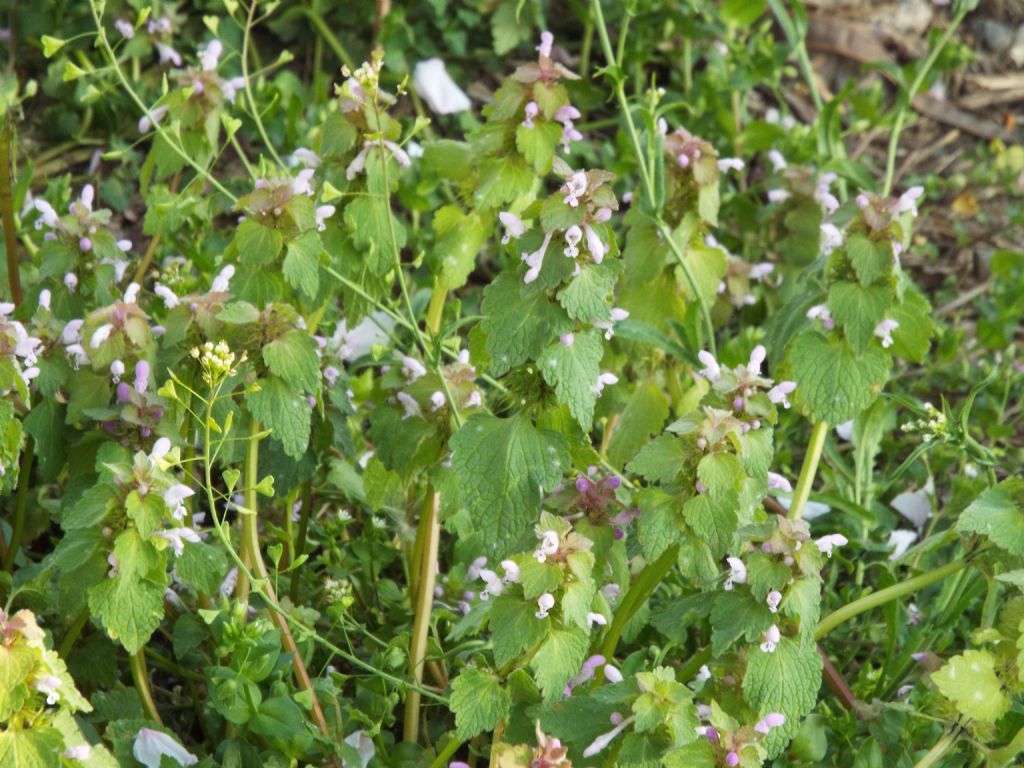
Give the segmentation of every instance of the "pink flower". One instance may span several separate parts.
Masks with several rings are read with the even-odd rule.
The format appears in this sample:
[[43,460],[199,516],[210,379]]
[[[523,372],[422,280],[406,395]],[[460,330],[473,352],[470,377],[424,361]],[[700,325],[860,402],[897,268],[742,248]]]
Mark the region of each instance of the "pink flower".
[[536,118],[539,112],[539,105],[534,101],[529,101],[524,108],[524,119],[521,124],[522,126],[533,129],[534,127],[533,119]]
[[768,734],[772,728],[779,727],[785,723],[786,719],[784,715],[779,713],[768,713],[754,726],[754,730],[762,734]]
[[553,37],[552,33],[548,31],[541,32],[541,40],[540,44],[536,49],[542,58],[550,58],[553,44]]
[[574,208],[578,206],[579,202],[578,198],[586,194],[587,190],[587,179],[585,171],[577,171],[570,176],[565,183],[563,188],[566,194],[564,202]]

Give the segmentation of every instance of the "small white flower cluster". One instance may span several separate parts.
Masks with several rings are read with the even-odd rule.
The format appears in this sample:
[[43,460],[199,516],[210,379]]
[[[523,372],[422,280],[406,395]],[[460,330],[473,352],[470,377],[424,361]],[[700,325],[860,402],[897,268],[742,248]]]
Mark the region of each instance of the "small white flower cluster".
[[924,407],[926,413],[923,418],[907,422],[901,425],[901,431],[906,432],[918,431],[922,433],[922,439],[926,442],[945,435],[948,429],[948,421],[945,413],[936,408],[931,402],[925,402]]
[[38,359],[43,347],[42,340],[31,335],[22,323],[9,317],[16,307],[12,303],[2,302],[0,306],[0,353],[8,357],[26,385],[41,373],[40,369],[37,365]]
[[[199,362],[203,370],[204,380],[211,385],[228,376],[233,376],[237,373],[234,367],[237,357],[224,340],[215,343],[209,341],[204,343],[201,347],[195,347],[190,351],[190,355]],[[243,352],[236,362],[243,363],[247,358],[247,353]]]

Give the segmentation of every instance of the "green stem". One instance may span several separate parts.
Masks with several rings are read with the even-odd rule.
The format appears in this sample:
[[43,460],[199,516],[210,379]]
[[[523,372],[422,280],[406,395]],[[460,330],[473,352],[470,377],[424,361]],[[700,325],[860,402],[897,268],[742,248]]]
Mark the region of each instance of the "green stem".
[[152,720],[159,724],[163,724],[153,696],[148,677],[148,672],[145,658],[144,647],[140,649],[130,656],[130,668],[133,681],[145,714]]
[[[421,686],[427,650],[429,629],[433,603],[440,533],[440,525],[438,517],[440,497],[435,491],[426,507],[420,528],[422,535],[417,540],[419,571],[415,593],[414,619],[410,644],[410,675],[417,687]],[[413,687],[406,692],[403,737],[406,742],[417,743],[419,736],[421,698],[419,692]]]
[[[253,119],[264,145],[280,169],[285,167],[273,144],[267,134],[252,92],[250,75],[248,65],[248,56],[253,20],[257,4],[254,0],[251,4],[244,32],[241,59],[243,78],[245,85],[245,91],[250,107]],[[253,171],[246,161],[247,169],[252,175]]]
[[827,434],[828,424],[824,421],[819,421],[814,424],[806,453],[788,514],[789,519],[800,519],[809,496],[814,481]]
[[23,300],[17,251],[17,241],[13,206],[12,187],[12,170],[13,116],[9,113],[2,117],[3,127],[0,133],[0,213],[4,234],[8,280],[12,301],[18,307]]
[[87,608],[83,608],[69,627],[67,633],[63,639],[59,647],[58,653],[63,659],[67,659],[89,617],[89,613]]
[[947,733],[915,764],[914,768],[934,768],[943,764],[943,760],[946,754],[954,747],[960,736],[961,730],[960,726],[955,726],[951,731]]
[[598,32],[608,68],[615,71],[608,73],[614,82],[614,94],[619,105],[641,177],[646,201],[655,218],[658,228],[680,266],[688,282],[700,309],[708,346],[712,354],[716,354],[716,346],[710,309],[699,290],[694,276],[680,248],[673,238],[671,229],[656,209],[656,196],[653,178],[647,164],[644,153],[625,91],[625,78],[617,64],[617,59],[611,44],[601,5],[600,0],[592,0],[591,4],[595,26]]
[[247,568],[241,570],[238,577],[236,594],[239,600],[247,601],[251,586],[248,572],[260,573],[254,564],[259,550],[257,521],[259,501],[256,489],[259,482],[258,473],[260,423],[253,417],[250,422],[250,430],[246,445],[246,457],[244,469],[244,511],[241,515],[240,551],[242,560]]
[[[310,480],[303,484],[302,493],[302,502],[298,529],[292,552],[292,561],[293,565],[304,554],[312,505],[312,484]],[[293,570],[289,592],[292,602],[297,604],[300,581],[297,571]]]
[[677,678],[685,683],[691,680],[699,671],[701,667],[709,661],[712,655],[712,647],[709,645],[699,652],[690,658],[690,660],[677,669]]
[[822,619],[817,626],[814,639],[820,640],[841,624],[859,615],[892,601],[911,594],[943,579],[965,568],[969,562],[964,557],[907,580],[869,594],[843,606]]
[[432,335],[436,336],[440,332],[445,302],[447,295],[447,290],[441,287],[435,282],[431,295],[430,302],[428,306],[426,318],[426,324]]
[[34,456],[34,443],[31,437],[28,437],[23,448],[20,465],[18,483],[15,502],[15,514],[12,529],[11,539],[8,543],[3,565],[6,571],[11,572],[20,547],[24,529],[27,501]]
[[625,624],[631,619],[651,595],[674,564],[678,555],[678,546],[671,546],[654,561],[646,566],[623,598],[621,605],[615,614],[601,648],[601,653],[610,662],[614,655]]
[[311,8],[305,7],[301,9],[341,62],[351,70],[355,70],[356,66],[354,61],[334,34],[321,15]]
[[462,745],[465,741],[459,738],[452,732],[448,741],[444,748],[440,751],[435,759],[430,764],[429,768],[447,768],[449,759]]
[[922,85],[928,73],[966,15],[970,3],[963,3],[961,8],[955,15],[944,32],[930,52],[924,63],[918,70],[914,79],[901,100],[891,134],[886,156],[886,173],[882,191],[882,196],[887,196],[891,193],[894,180],[896,155],[901,132],[911,107],[913,99]]

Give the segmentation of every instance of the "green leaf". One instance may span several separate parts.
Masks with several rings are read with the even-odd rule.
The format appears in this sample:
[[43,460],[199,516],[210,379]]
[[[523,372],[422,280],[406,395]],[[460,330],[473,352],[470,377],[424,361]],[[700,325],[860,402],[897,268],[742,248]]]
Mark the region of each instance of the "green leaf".
[[519,197],[529,194],[534,188],[537,178],[532,169],[520,161],[510,158],[488,159],[482,163],[480,169],[480,181],[474,196],[478,209],[495,209],[513,202]]
[[309,231],[288,242],[286,255],[282,267],[284,278],[292,287],[300,290],[309,299],[314,299],[319,289],[319,279],[320,257],[323,252],[323,248],[319,235],[314,231]]
[[562,241],[562,232],[573,226],[582,227],[585,221],[586,211],[584,206],[573,207],[565,203],[563,195],[556,193],[546,198],[541,205],[539,217],[543,231],[555,234],[555,243],[552,247],[552,251],[557,254],[563,253],[564,245]]
[[354,146],[357,136],[356,128],[344,118],[346,117],[339,111],[328,113],[321,130],[319,153],[322,157],[332,157],[344,154]]
[[51,768],[62,764],[61,752],[65,749],[64,740],[60,732],[54,728],[45,726],[26,729],[12,727],[0,732],[0,765],[21,768]]
[[309,334],[300,330],[291,330],[263,347],[262,356],[270,371],[291,385],[305,392],[317,392],[320,387],[320,372],[316,344]]
[[712,306],[718,297],[718,287],[721,281],[725,277],[727,262],[725,254],[718,248],[681,244],[684,254],[684,259],[694,280],[695,285],[691,284],[681,269],[677,267],[677,280],[683,288],[689,301],[695,301],[698,294],[707,306]]
[[678,499],[657,488],[650,488],[642,490],[637,499],[637,504],[641,514],[637,522],[637,535],[645,558],[651,562],[677,541],[684,530],[680,512]]
[[442,177],[459,182],[472,174],[474,162],[474,153],[472,147],[467,143],[444,139],[430,142],[425,145],[422,161],[423,167],[432,171]]
[[245,399],[252,415],[273,431],[273,437],[281,443],[287,455],[295,459],[301,458],[309,442],[312,410],[305,398],[279,378],[271,376],[258,379],[259,390],[246,390]]
[[499,666],[503,666],[540,642],[546,633],[549,620],[540,620],[535,617],[537,607],[535,603],[528,603],[508,595],[504,595],[496,599],[490,613],[489,624],[491,630],[495,663]]
[[952,701],[961,714],[974,720],[993,723],[1001,718],[1010,708],[1012,701],[1004,691],[996,673],[996,658],[988,651],[966,650],[963,654],[951,658],[944,667],[931,675],[941,693]]
[[606,322],[611,318],[610,312],[614,287],[622,268],[620,262],[606,258],[601,264],[588,264],[581,269],[579,274],[558,292],[558,300],[571,318],[587,323]]
[[669,413],[669,401],[658,386],[652,380],[638,384],[621,414],[608,446],[608,456],[613,465],[620,467],[634,457],[652,435],[660,431]]
[[491,374],[500,375],[531,358],[536,359],[553,338],[571,329],[570,321],[561,308],[553,303],[542,293],[535,293],[523,298],[523,284],[514,273],[504,272],[485,289],[482,309],[487,316],[480,324],[486,336]]
[[243,301],[238,301],[225,304],[223,308],[217,315],[217,319],[229,325],[243,325],[257,322],[260,317],[260,313],[258,309],[250,303]]
[[[344,220],[357,251],[361,251],[365,258],[364,262],[374,275],[382,276],[396,267],[398,256],[395,245],[399,248],[404,247],[406,240],[406,229],[399,220],[391,216],[389,201],[382,196],[367,194],[355,197],[344,209]],[[391,236],[391,226],[393,226],[395,238],[393,244]]]
[[889,241],[874,241],[861,234],[852,234],[846,242],[846,254],[850,261],[861,285],[867,287],[890,272],[894,264],[892,245]]
[[669,483],[676,478],[689,458],[689,453],[685,442],[676,436],[668,434],[662,434],[642,448],[636,456],[627,466],[628,471],[639,474],[651,482]]
[[466,667],[453,682],[449,708],[455,713],[457,735],[462,740],[467,740],[481,733],[493,730],[510,711],[510,697],[493,675],[472,667]]
[[464,286],[475,266],[477,256],[487,239],[489,232],[489,228],[478,213],[467,214],[454,204],[443,207],[436,212],[433,221],[433,228],[437,237],[434,246],[440,260],[440,271],[438,277],[438,285],[445,290],[454,290]]
[[799,642],[784,636],[773,652],[767,653],[757,648],[750,649],[746,671],[743,681],[743,690],[747,703],[761,716],[774,712],[785,714],[786,720],[783,726],[773,728],[762,744],[766,747],[770,759],[778,756],[799,729],[802,718],[814,708],[821,683],[822,662],[813,642]]
[[843,330],[844,334],[855,354],[860,355],[866,350],[872,339],[875,326],[883,320],[890,305],[890,292],[886,286],[872,286],[866,288],[857,283],[841,281],[832,286],[829,293],[828,306],[835,321]]
[[264,266],[274,261],[282,249],[282,235],[278,230],[265,226],[254,218],[248,218],[239,224],[235,235],[234,242],[240,261],[247,266],[256,267]]
[[32,695],[29,683],[38,658],[36,651],[23,643],[15,642],[9,645],[0,644],[0,721],[6,722],[25,705]]
[[116,501],[116,489],[107,484],[97,484],[88,489],[84,494],[72,503],[67,503],[70,499],[65,500],[60,521],[61,526],[65,531],[69,531],[89,528],[96,525],[104,519],[108,512],[112,510]]
[[975,533],[987,536],[994,545],[1016,556],[1024,555],[1024,478],[1010,478],[993,487],[982,492],[961,514],[956,526],[957,530],[962,533]]
[[552,161],[557,146],[562,136],[562,127],[558,123],[537,119],[532,128],[521,124],[516,129],[516,147],[526,160],[538,174],[545,175],[550,172]]
[[227,569],[227,557],[220,548],[203,542],[186,542],[182,555],[175,560],[175,571],[179,578],[199,592],[208,595],[215,595]]
[[767,3],[763,0],[723,0],[720,10],[722,20],[728,24],[740,27],[750,27],[766,11]]
[[890,308],[888,316],[900,324],[892,333],[893,344],[889,351],[895,356],[911,360],[922,364],[931,346],[931,339],[936,334],[932,316],[932,305],[914,285],[907,285],[902,302]]
[[508,418],[500,418],[488,415],[475,415],[465,422],[450,440],[453,453],[452,465],[464,504],[470,513],[478,530],[486,531],[492,549],[503,551],[535,523],[542,496],[560,482],[564,473],[571,465],[565,439],[556,432],[536,429],[525,415]]
[[737,511],[739,504],[738,496],[734,490],[714,496],[709,492],[691,498],[683,507],[683,516],[689,526],[701,539],[707,543],[716,557],[721,557],[732,551],[738,523]]
[[[744,638],[749,642],[754,642],[772,625],[774,618],[764,601],[758,601],[750,594],[738,587],[731,591],[721,591],[714,594],[711,614],[713,654],[717,657],[724,653],[737,639]],[[756,649],[751,649],[751,654],[761,652]]]
[[844,341],[831,341],[817,331],[809,331],[798,336],[791,345],[787,358],[792,377],[798,385],[793,397],[794,401],[805,407],[815,420],[823,420],[831,424],[840,424],[854,417],[872,403],[888,379],[890,361],[888,356],[878,347],[869,347],[862,356],[857,356]]
[[595,388],[600,372],[600,361],[605,351],[597,332],[575,333],[571,344],[566,345],[559,341],[548,347],[537,360],[546,383],[554,388],[559,401],[568,406],[573,416],[585,431],[590,431],[597,396]]
[[708,494],[716,497],[731,492],[738,492],[745,478],[745,474],[737,457],[731,453],[720,451],[704,456],[700,461],[697,468],[697,478],[705,487]]
[[530,667],[546,701],[550,703],[562,696],[566,683],[578,673],[588,649],[588,634],[584,629],[575,628],[550,629],[547,638],[530,661]]
[[142,648],[159,625],[164,615],[163,605],[164,587],[147,579],[123,574],[107,579],[94,587],[89,594],[89,609],[92,616],[99,620],[111,639],[120,642],[129,653],[134,653]]

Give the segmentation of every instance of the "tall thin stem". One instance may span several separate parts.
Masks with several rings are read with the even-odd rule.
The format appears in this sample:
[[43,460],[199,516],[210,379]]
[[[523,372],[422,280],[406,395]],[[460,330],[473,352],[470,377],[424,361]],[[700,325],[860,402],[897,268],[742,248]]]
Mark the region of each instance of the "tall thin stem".
[[2,116],[3,126],[0,132],[0,213],[4,234],[8,280],[12,301],[18,307],[23,300],[17,251],[17,241],[13,208],[12,181],[13,116],[9,113]]
[[32,438],[28,437],[23,448],[20,463],[18,483],[15,500],[15,511],[12,529],[11,540],[8,542],[3,564],[5,570],[12,571],[17,554],[21,546],[21,540],[23,535],[28,495],[34,459],[34,443]]
[[[416,538],[419,550],[419,575],[415,592],[415,612],[410,647],[410,675],[417,687],[421,685],[426,656],[434,594],[440,533],[439,513],[440,497],[435,491],[426,505],[420,527],[421,535]],[[414,688],[410,688],[406,695],[403,737],[406,742],[418,742],[421,700],[419,692]]]
[[130,656],[130,667],[132,679],[144,711],[149,718],[159,724],[163,724],[153,696],[148,676],[148,671],[145,658],[144,647],[140,649]]
[[809,496],[814,481],[827,434],[828,424],[824,421],[819,421],[814,424],[807,450],[792,500],[788,516],[792,519],[800,519]]
[[251,3],[243,37],[243,45],[241,57],[241,61],[245,91],[253,119],[264,145],[280,168],[284,168],[284,164],[268,136],[253,95],[248,64],[248,55],[254,17],[257,4],[255,0],[251,0]]

